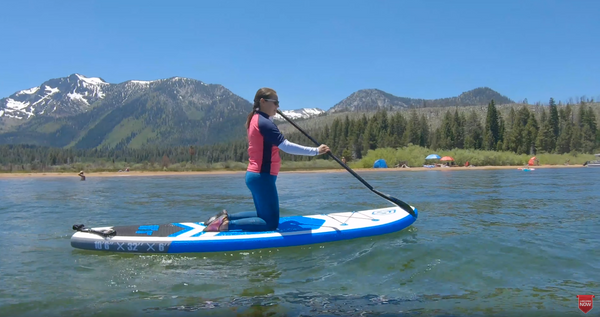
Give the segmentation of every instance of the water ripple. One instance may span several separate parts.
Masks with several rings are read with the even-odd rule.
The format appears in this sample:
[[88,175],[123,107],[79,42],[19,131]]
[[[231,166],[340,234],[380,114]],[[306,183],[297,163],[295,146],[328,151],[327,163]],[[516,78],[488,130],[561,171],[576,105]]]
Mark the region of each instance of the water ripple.
[[[170,177],[89,178],[86,182],[62,178],[50,179],[0,179],[0,250],[0,316],[57,315],[79,316],[102,315],[144,315],[169,316],[180,313],[199,312],[203,315],[386,316],[408,316],[537,315],[558,316],[578,314],[576,294],[600,294],[600,236],[599,191],[590,189],[597,183],[599,169],[540,169],[528,174],[516,170],[412,173],[398,172],[360,174],[376,188],[419,208],[419,219],[413,226],[401,232],[353,240],[298,247],[201,254],[159,255],[113,254],[72,249],[69,243],[73,224],[99,225],[162,223],[203,220],[222,209],[233,212],[253,210],[252,197],[243,182],[243,174]],[[357,210],[389,206],[388,202],[373,194],[347,173],[282,173],[278,179],[282,216]]]

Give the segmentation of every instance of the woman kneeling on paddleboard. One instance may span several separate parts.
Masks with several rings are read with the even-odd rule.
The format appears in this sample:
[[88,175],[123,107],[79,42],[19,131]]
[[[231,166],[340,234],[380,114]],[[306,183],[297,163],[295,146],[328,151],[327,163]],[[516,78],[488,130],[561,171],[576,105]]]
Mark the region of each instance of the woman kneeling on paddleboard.
[[203,230],[212,232],[233,230],[254,231],[269,231],[277,229],[279,222],[279,204],[276,181],[281,164],[279,149],[289,154],[298,155],[314,156],[327,153],[330,148],[322,143],[319,147],[305,147],[286,140],[272,120],[276,113],[279,106],[278,96],[275,90],[268,88],[261,88],[256,93],[252,112],[248,116],[246,123],[249,144],[248,148],[249,162],[245,179],[246,184],[252,193],[256,211],[242,212],[230,215],[224,210],[204,223],[207,227]]

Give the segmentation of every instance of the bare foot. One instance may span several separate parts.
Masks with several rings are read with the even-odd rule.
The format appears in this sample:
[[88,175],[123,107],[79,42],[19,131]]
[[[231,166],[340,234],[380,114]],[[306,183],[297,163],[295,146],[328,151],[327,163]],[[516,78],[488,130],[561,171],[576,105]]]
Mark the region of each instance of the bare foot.
[[219,231],[228,231],[228,227],[229,221],[227,216],[223,221],[219,228]]

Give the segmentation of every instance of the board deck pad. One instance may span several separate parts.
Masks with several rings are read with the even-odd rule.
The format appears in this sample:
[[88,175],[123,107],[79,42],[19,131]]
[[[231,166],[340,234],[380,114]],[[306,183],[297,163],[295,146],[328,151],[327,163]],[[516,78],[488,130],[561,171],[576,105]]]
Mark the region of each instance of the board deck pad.
[[[154,225],[116,226],[91,228],[97,231],[109,229],[114,230],[114,234],[107,236],[95,233],[78,231],[71,237],[71,245],[75,248],[100,251],[141,253],[170,253],[231,251],[303,245],[343,240],[376,235],[399,231],[411,225],[417,219],[398,207],[391,207],[371,210],[303,216],[282,217],[277,230],[271,231],[250,232],[246,231],[204,232],[205,225],[201,222],[189,222]],[[417,210],[413,208],[416,215]]]
[[139,236],[168,237],[172,235],[176,234],[186,229],[187,228],[174,223],[171,224],[153,225],[129,226],[116,226],[112,228],[115,230],[117,236]]

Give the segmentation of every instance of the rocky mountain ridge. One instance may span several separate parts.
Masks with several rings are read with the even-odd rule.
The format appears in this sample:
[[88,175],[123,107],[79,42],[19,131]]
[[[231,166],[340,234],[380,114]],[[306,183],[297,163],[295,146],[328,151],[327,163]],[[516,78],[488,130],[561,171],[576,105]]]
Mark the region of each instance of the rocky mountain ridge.
[[[36,87],[19,91],[5,98],[0,99],[0,144],[33,144],[57,147],[91,148],[102,147],[140,147],[147,144],[192,145],[201,145],[227,141],[243,137],[245,133],[242,123],[252,106],[250,102],[218,84],[207,84],[198,80],[179,77],[149,81],[132,80],[116,84],[108,83],[99,77],[88,77],[78,74],[73,74],[67,77],[51,79]],[[326,111],[316,108],[309,108],[282,111],[285,115],[294,120],[298,120],[347,112],[372,112],[383,109],[394,110],[409,108],[436,107],[467,105],[485,105],[493,98],[497,104],[512,103],[511,100],[488,88],[477,88],[455,97],[431,100],[398,97],[377,89],[366,89],[355,92]],[[284,120],[278,114],[273,120]]]

